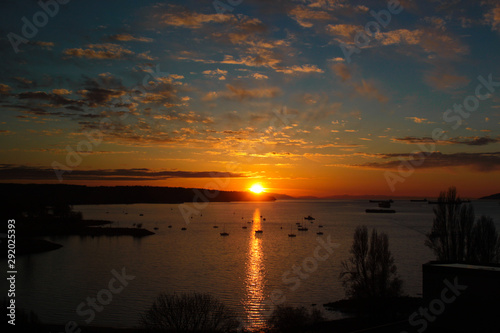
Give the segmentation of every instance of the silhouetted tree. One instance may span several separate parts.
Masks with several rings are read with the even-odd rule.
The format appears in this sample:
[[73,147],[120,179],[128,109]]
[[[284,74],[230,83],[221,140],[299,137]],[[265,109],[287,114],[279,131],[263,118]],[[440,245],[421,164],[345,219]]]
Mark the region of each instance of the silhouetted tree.
[[233,332],[238,328],[239,324],[234,313],[221,302],[217,299],[209,294],[196,293],[188,294],[168,294],[162,293],[156,299],[150,308],[141,316],[140,321],[142,327],[148,330],[158,332]]
[[270,327],[272,332],[304,332],[304,329],[319,322],[324,321],[324,318],[318,309],[313,309],[309,312],[305,307],[294,307],[283,305],[278,305],[274,310],[267,322],[268,326]]
[[468,204],[464,204],[458,195],[455,187],[450,187],[447,192],[441,192],[438,199],[438,203],[434,209],[434,218],[432,230],[427,236],[425,244],[433,250],[438,260],[443,261],[465,261],[468,257],[468,253],[470,250],[472,229],[475,217],[473,207]]
[[498,262],[500,258],[500,236],[497,231],[492,218],[487,216],[481,216],[473,227],[472,232],[470,251],[470,259],[471,261],[483,264]]
[[486,263],[493,263],[500,259],[499,251],[500,243],[500,237],[491,218],[483,216],[475,223],[475,214],[472,205],[463,203],[458,195],[455,187],[450,187],[447,192],[441,192],[438,199],[438,203],[434,209],[434,218],[431,232],[427,236],[426,245],[432,249],[439,261],[453,262]]
[[375,228],[372,231],[371,237],[368,236],[368,230],[366,226],[358,226],[355,231],[353,242],[350,251],[351,257],[346,261],[342,261],[343,270],[340,274],[347,296],[356,299],[382,297],[393,297],[401,295],[402,282],[397,275],[397,268],[394,263],[394,259],[389,249],[389,244],[387,235],[383,233],[378,234]]

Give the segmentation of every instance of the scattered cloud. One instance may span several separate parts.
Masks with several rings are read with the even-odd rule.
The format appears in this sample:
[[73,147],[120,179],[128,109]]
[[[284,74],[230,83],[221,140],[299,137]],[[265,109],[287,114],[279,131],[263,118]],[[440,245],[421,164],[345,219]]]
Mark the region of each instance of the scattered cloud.
[[430,121],[426,118],[414,117],[406,117],[404,118],[412,121],[418,124],[433,124],[435,123]]
[[461,137],[453,138],[446,140],[434,140],[430,137],[415,137],[407,136],[409,137],[397,138],[392,139],[393,142],[409,144],[424,144],[433,143],[439,145],[460,145],[479,146],[483,146],[500,142],[500,138],[480,137]]
[[[105,169],[83,170],[73,170],[65,172],[64,177],[67,180],[102,180],[125,181],[140,181],[163,180],[173,178],[237,178],[248,177],[244,174],[238,173],[211,171],[167,171],[155,170],[144,168],[134,168],[130,169]],[[0,179],[5,180],[52,180],[57,178],[53,168],[49,167],[26,166],[22,165],[4,164],[0,164]]]

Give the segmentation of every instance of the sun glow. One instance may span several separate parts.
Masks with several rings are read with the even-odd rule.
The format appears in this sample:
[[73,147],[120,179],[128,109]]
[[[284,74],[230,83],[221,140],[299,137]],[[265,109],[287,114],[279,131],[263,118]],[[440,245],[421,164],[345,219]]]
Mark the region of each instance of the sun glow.
[[264,192],[264,189],[261,184],[254,184],[254,186],[253,184],[249,190],[254,193],[258,194]]

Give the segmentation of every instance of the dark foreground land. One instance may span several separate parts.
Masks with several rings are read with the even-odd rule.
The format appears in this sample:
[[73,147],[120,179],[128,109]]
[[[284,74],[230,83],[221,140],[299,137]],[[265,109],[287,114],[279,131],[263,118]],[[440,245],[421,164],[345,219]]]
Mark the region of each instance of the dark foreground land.
[[248,192],[238,191],[211,191],[204,189],[184,188],[141,186],[101,186],[93,187],[89,186],[58,184],[0,184],[0,189],[1,193],[8,193],[7,201],[10,203],[10,207],[22,204],[27,204],[33,206],[43,203],[48,204],[56,202],[62,202],[72,205],[113,204],[159,203],[207,202],[205,201],[218,202],[243,201],[274,201],[275,197],[265,194],[256,195]]

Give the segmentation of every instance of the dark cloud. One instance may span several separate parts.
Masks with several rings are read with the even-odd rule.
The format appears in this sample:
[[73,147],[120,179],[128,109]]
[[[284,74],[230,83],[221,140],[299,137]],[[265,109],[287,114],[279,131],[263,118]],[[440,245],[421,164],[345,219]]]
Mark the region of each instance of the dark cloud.
[[394,138],[393,141],[396,142],[410,144],[425,144],[432,143],[440,145],[452,145],[459,144],[473,146],[482,146],[496,143],[500,142],[500,138],[480,137],[461,137],[453,138],[446,140],[434,140],[430,137],[414,137],[409,136],[401,138]]
[[[500,152],[480,153],[464,153],[444,154],[440,152],[427,153],[422,152],[414,154],[405,154],[401,153],[391,154],[375,154],[375,156],[388,161],[380,162],[372,162],[355,166],[360,167],[374,169],[391,169],[396,170],[402,165],[403,161],[410,163],[416,169],[445,168],[456,167],[466,167],[478,172],[491,172],[500,170]],[[399,158],[396,160],[392,159]]]
[[[64,180],[107,180],[130,181],[140,181],[163,180],[171,178],[224,178],[229,177],[233,178],[246,177],[245,175],[236,173],[212,171],[203,171],[199,172],[189,171],[156,171],[145,168],[135,168],[131,169],[107,169],[85,170],[78,170],[68,171],[64,173]],[[0,179],[5,180],[53,180],[57,179],[55,170],[49,167],[37,167],[8,164],[2,164],[0,167]]]

